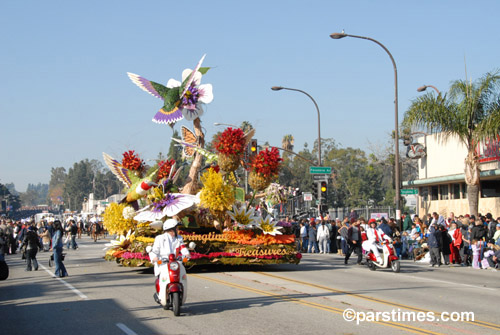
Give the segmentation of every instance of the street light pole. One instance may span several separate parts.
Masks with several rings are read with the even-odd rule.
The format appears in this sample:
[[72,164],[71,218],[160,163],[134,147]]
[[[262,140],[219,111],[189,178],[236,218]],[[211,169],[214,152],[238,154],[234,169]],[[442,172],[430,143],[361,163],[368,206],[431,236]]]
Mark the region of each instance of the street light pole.
[[[300,92],[308,96],[313,102],[317,111],[318,123],[318,166],[322,166],[321,149],[321,145],[320,114],[319,108],[316,102],[312,96],[303,90],[278,86],[274,86],[270,88],[274,91],[287,90],[288,90]],[[321,183],[319,182],[317,183],[318,195],[318,202],[319,200],[318,209],[318,215],[320,215],[321,201],[322,200],[321,195]]]
[[396,218],[399,222],[401,216],[400,207],[401,198],[400,191],[400,182],[399,149],[399,132],[398,109],[398,90],[397,73],[397,69],[396,64],[392,55],[389,51],[383,44],[376,40],[368,37],[353,35],[346,34],[344,32],[340,33],[333,33],[329,35],[333,39],[340,39],[346,37],[350,37],[368,40],[373,42],[377,44],[384,49],[389,56],[392,62],[394,70],[395,94],[395,101],[394,99],[395,107],[395,174],[396,208]]

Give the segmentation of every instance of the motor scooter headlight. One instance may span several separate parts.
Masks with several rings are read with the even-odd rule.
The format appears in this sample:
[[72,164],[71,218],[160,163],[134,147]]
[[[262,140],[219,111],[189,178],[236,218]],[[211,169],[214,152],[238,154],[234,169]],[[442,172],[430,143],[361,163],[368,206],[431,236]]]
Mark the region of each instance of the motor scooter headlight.
[[173,271],[177,271],[179,268],[179,264],[176,262],[171,262],[170,265],[170,269]]

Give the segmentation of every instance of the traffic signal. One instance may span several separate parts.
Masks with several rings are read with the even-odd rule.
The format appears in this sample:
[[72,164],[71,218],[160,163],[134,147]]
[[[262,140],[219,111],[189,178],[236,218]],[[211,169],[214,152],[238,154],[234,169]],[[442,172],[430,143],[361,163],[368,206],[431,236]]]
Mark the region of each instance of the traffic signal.
[[258,153],[257,140],[258,139],[251,139],[247,149],[249,157],[253,157],[254,156]]
[[320,191],[321,189],[321,198],[326,199],[327,195],[327,183],[326,181],[322,181],[321,184]]
[[311,192],[316,199],[318,199],[318,184],[315,182],[314,181],[311,185]]

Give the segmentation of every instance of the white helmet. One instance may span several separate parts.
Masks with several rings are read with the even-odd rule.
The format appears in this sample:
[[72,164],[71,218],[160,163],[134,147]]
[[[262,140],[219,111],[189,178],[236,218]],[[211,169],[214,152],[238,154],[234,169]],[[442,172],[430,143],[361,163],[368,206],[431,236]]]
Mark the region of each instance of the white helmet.
[[178,221],[175,219],[169,219],[165,221],[163,225],[163,230],[167,231],[165,230],[171,229],[177,226],[178,225]]

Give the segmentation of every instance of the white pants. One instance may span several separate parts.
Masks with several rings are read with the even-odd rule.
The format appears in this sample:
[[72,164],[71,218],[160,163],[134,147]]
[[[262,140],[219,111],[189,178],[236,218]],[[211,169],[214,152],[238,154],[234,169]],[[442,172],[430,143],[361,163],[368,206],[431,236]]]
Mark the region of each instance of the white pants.
[[379,244],[375,242],[366,241],[362,243],[362,245],[363,249],[367,252],[372,251],[372,252],[377,259],[378,260],[382,259],[381,258],[379,248],[378,246]]
[[321,236],[323,237],[319,237],[318,241],[319,247],[320,254],[321,253],[325,253],[327,252],[328,244],[328,238],[325,236]]

